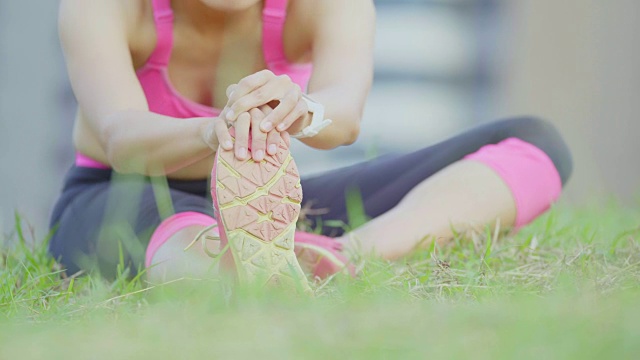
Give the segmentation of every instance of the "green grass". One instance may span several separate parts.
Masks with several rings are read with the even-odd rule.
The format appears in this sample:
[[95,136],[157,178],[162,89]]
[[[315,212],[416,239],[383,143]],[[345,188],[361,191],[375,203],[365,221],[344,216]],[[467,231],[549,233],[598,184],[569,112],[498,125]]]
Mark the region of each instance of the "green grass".
[[452,246],[421,251],[402,261],[392,263],[370,258],[361,263],[360,275],[355,281],[341,275],[317,285],[314,299],[261,289],[238,288],[232,293],[226,285],[214,280],[186,280],[148,288],[141,279],[128,280],[125,271],[112,283],[90,275],[72,279],[63,277],[55,263],[49,259],[43,246],[31,246],[33,234],[22,225],[6,236],[4,250],[0,250],[0,359],[41,359],[240,358],[357,358],[564,359],[639,358],[640,349],[640,210],[611,205],[580,209],[556,209],[513,236],[496,236],[490,232],[456,238]]

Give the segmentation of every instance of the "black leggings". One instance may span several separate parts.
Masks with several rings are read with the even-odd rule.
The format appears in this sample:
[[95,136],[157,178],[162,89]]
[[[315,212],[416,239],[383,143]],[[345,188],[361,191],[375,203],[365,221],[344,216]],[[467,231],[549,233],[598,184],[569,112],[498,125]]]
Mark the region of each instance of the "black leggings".
[[[557,130],[548,122],[533,118],[524,117],[485,124],[464,132],[447,140],[408,154],[398,155],[389,155],[381,158],[342,169],[338,169],[304,181],[303,186],[306,201],[311,201],[314,208],[328,209],[321,218],[347,221],[347,214],[345,198],[345,191],[354,188],[360,190],[366,215],[374,218],[384,213],[399,203],[402,198],[417,185],[437,172],[488,144],[496,144],[508,138],[517,138],[534,145],[543,151],[550,157],[559,173],[564,186],[572,171],[572,160],[569,150]],[[338,229],[337,236],[342,233]]]
[[[134,274],[144,263],[144,252],[152,233],[163,219],[175,213],[193,211],[213,216],[207,181],[168,181],[167,201],[156,201],[162,198],[152,185],[152,179],[140,176],[115,174],[110,170],[73,167],[67,175],[62,194],[55,207],[51,219],[51,226],[59,226],[50,243],[50,253],[64,264],[70,274],[82,268],[96,265],[105,276],[113,276],[121,254]],[[346,193],[352,189],[359,190],[366,215],[372,219],[393,208],[414,187],[440,170],[487,145],[496,144],[508,138],[517,138],[534,145],[546,153],[553,162],[564,185],[572,172],[571,155],[561,136],[550,123],[534,118],[524,117],[495,122],[473,128],[447,140],[409,154],[385,156],[349,167],[334,170],[321,175],[302,179],[302,186],[304,194],[302,208],[323,209],[322,214],[308,217],[313,227],[318,221],[337,220],[347,223]],[[325,235],[340,235],[344,230],[340,228],[325,227]]]

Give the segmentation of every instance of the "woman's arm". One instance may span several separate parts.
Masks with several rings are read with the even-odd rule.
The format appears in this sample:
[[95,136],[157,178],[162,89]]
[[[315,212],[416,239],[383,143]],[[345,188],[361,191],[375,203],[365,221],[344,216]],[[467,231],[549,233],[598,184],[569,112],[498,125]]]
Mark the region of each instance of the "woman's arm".
[[308,92],[311,99],[325,106],[325,117],[333,120],[332,124],[313,137],[300,140],[313,148],[328,149],[353,143],[359,135],[360,123],[364,107],[373,79],[373,52],[375,29],[375,9],[371,0],[324,0],[317,2],[315,35],[313,47],[313,58],[314,70],[309,85]]
[[[371,0],[324,0],[314,2],[312,12],[314,21],[311,25],[314,31],[313,50],[314,71],[308,87],[310,97],[325,106],[325,117],[334,120],[331,125],[314,137],[302,139],[304,143],[315,148],[328,149],[353,143],[359,134],[359,125],[367,95],[371,86],[373,75],[373,47],[375,27],[375,10]],[[277,76],[266,69],[243,79],[230,90],[228,105],[223,111],[227,121],[234,121],[241,114],[275,100],[279,102],[272,113],[262,121],[260,127],[265,132],[275,128],[280,131],[286,130],[291,133],[297,133],[310,123],[306,103],[302,101],[300,88],[287,75]],[[236,147],[246,147],[246,141],[236,141]]]
[[150,113],[144,93],[136,76],[129,48],[127,15],[124,1],[106,0],[62,0],[59,15],[59,32],[72,87],[79,104],[81,114],[97,137],[108,158],[110,165],[118,172],[136,172],[148,175],[157,175],[170,173],[211,155],[217,146],[215,131],[220,126],[226,129],[224,122],[206,118],[178,119]]

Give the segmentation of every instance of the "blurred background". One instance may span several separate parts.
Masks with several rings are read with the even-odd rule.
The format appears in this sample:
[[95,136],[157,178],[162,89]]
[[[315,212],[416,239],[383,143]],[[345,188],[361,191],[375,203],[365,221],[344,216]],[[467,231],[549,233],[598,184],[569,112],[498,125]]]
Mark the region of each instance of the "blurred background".
[[[432,144],[475,124],[518,115],[535,115],[553,121],[565,136],[573,152],[576,170],[561,201],[577,205],[616,197],[629,204],[638,204],[640,185],[640,122],[636,118],[640,111],[640,43],[636,37],[640,32],[640,1],[631,0],[377,0],[378,19],[375,84],[368,102],[360,140],[352,146],[329,152],[318,152],[297,145],[294,150],[299,167],[307,175],[370,158],[391,151],[409,151]],[[30,1],[0,0],[0,230],[7,233],[12,228],[14,211],[19,211],[34,225],[40,235],[46,231],[48,215],[60,190],[64,173],[72,163],[71,128],[76,104],[68,82],[57,36],[56,21],[58,1]]]

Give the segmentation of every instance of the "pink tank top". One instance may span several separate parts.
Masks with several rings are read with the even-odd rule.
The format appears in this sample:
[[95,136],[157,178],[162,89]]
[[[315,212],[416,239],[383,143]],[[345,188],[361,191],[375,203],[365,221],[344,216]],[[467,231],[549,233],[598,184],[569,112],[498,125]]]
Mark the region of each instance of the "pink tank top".
[[[210,117],[219,115],[220,109],[197,103],[179,94],[171,83],[168,74],[168,67],[173,46],[173,12],[170,5],[170,0],[152,0],[157,38],[157,45],[145,65],[137,71],[137,75],[146,97],[150,111],[156,113],[177,118]],[[265,0],[262,19],[263,23],[263,55],[268,69],[277,75],[286,74],[303,89],[306,89],[312,70],[312,64],[290,64],[286,58],[283,43],[283,33],[286,17],[288,0]],[[110,167],[78,152],[76,152],[76,166],[108,169]]]

